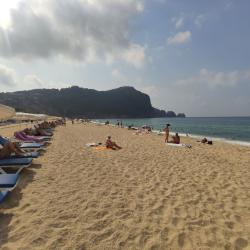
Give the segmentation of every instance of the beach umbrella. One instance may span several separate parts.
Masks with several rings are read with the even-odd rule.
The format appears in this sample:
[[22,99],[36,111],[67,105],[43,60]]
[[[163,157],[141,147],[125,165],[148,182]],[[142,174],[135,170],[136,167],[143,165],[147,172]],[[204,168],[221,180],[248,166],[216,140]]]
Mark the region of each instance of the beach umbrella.
[[0,121],[8,120],[9,119],[15,115],[15,109],[11,107],[4,105],[0,104]]

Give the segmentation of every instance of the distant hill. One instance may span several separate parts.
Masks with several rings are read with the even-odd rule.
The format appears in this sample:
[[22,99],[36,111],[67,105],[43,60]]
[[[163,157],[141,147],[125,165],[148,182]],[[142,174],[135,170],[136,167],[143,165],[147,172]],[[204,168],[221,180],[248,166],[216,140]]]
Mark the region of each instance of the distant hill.
[[9,93],[0,93],[0,103],[14,107],[16,111],[32,113],[45,113],[51,115],[75,118],[85,117],[88,118],[135,118],[158,117],[166,117],[167,113],[163,110],[155,109],[151,104],[150,97],[132,87],[121,87],[116,89],[105,91],[100,91],[72,86],[74,87],[59,89],[38,89],[26,91],[21,91]]

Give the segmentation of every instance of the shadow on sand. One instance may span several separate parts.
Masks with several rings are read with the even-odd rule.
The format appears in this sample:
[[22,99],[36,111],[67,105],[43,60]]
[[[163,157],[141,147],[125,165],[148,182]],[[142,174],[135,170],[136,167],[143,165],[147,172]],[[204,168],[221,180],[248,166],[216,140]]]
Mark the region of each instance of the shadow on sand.
[[33,165],[29,167],[31,168],[24,169],[20,175],[20,177],[19,182],[17,186],[13,191],[9,193],[4,202],[0,204],[0,249],[2,249],[2,247],[8,240],[10,228],[10,224],[13,216],[14,215],[10,213],[5,213],[5,211],[7,212],[7,210],[18,206],[20,201],[22,197],[22,189],[23,189],[33,180],[36,173],[36,172],[31,169],[36,169],[41,168],[41,164],[31,164]]

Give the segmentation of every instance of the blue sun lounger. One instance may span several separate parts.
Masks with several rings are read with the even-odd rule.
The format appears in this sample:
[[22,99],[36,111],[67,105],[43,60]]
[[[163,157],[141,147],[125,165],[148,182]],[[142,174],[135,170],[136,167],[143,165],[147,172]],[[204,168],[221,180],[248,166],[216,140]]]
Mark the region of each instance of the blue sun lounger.
[[16,186],[18,182],[19,178],[18,174],[0,174],[0,203],[2,202],[9,192],[13,190]]
[[[45,145],[38,143],[32,143],[34,142],[30,143],[20,142],[18,146],[23,149],[28,148],[41,148]],[[2,146],[8,142],[10,142],[10,140],[1,136],[0,137],[0,145],[2,145]]]
[[29,167],[32,163],[32,158],[7,158],[5,159],[0,159],[0,173],[4,174],[8,173],[4,170],[11,168],[17,169],[16,175],[17,174],[24,168],[25,168]]

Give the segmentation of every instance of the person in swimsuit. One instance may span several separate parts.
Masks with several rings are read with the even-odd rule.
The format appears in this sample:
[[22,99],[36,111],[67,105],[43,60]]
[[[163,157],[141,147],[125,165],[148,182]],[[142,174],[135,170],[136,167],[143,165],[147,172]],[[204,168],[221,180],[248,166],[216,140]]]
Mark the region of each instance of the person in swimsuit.
[[170,141],[170,143],[179,144],[180,144],[180,138],[177,132],[174,137],[173,135],[172,137],[172,141]]
[[166,127],[164,128],[165,134],[165,143],[168,142],[169,138],[169,130],[170,124],[166,124]]
[[108,136],[106,142],[106,147],[109,148],[110,148],[114,150],[118,149],[122,149],[122,147],[118,146],[115,142],[111,140],[111,136]]
[[19,148],[18,147],[17,143],[13,142],[10,141],[6,139],[1,136],[0,137],[0,143],[1,147],[0,152],[0,159],[2,159],[8,157],[13,153],[14,153],[19,156],[25,156],[25,152],[23,151]]

